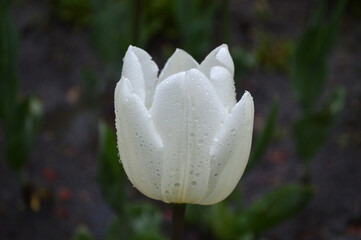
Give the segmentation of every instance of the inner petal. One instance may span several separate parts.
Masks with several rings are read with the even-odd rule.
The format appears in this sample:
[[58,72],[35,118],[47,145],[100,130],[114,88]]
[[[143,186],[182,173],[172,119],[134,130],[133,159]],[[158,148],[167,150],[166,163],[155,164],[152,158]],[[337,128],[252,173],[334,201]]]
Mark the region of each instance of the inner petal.
[[206,57],[201,63],[199,68],[201,72],[202,72],[208,77],[210,77],[210,72],[213,66],[221,66],[227,68],[233,77],[234,73],[234,64],[231,56],[229,52],[228,47],[226,44],[222,44],[222,45],[216,48],[210,53],[206,56]]
[[212,85],[202,73],[195,69],[191,69],[190,71],[178,73],[166,79],[157,87],[153,104],[150,111],[153,117],[155,126],[163,141],[164,147],[164,163],[163,167],[164,173],[162,181],[162,191],[165,199],[169,202],[180,202],[195,203],[203,198],[207,188],[210,171],[210,146],[223,121],[227,115],[227,111],[219,100],[215,91]]
[[199,65],[196,60],[193,59],[192,56],[183,50],[179,49],[176,49],[176,50],[166,63],[159,76],[158,84],[171,75],[177,73],[184,71],[186,71],[192,68],[197,68]]

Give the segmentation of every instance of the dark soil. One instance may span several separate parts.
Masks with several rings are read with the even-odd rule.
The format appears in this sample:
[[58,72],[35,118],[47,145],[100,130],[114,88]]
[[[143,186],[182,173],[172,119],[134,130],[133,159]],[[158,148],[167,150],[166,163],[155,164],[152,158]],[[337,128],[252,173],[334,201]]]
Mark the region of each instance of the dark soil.
[[[76,227],[82,224],[86,225],[97,238],[101,239],[113,216],[112,212],[101,195],[96,176],[97,162],[97,125],[99,117],[113,123],[113,101],[112,96],[115,82],[102,84],[103,93],[97,110],[85,102],[82,79],[82,72],[85,67],[91,67],[102,76],[104,67],[97,59],[85,30],[77,29],[54,18],[48,4],[44,1],[20,1],[15,8],[14,18],[19,30],[20,44],[19,70],[24,94],[36,95],[44,102],[45,114],[42,130],[31,154],[28,165],[30,181],[37,187],[45,187],[49,195],[45,195],[40,210],[36,212],[27,210],[21,200],[19,185],[14,174],[9,171],[4,161],[0,161],[0,239],[70,239]],[[315,196],[305,210],[290,220],[265,233],[263,239],[282,240],[296,239],[303,240],[350,240],[361,239],[361,61],[361,18],[351,10],[347,8],[338,43],[331,58],[331,73],[326,92],[341,84],[347,91],[347,101],[334,131],[312,165],[312,180],[316,188]],[[295,154],[291,133],[291,124],[300,112],[290,90],[287,74],[281,71],[269,71],[258,68],[243,75],[237,82],[237,89],[240,94],[245,88],[251,92],[255,100],[256,116],[255,132],[259,131],[274,99],[279,99],[280,105],[276,131],[281,137],[272,142],[261,164],[242,180],[247,204],[272,187],[300,179],[301,163]],[[317,5],[315,1],[291,1],[269,0],[267,5],[270,17],[263,18],[258,12],[263,6],[256,5],[264,1],[241,0],[232,2],[230,7],[233,36],[233,42],[248,48],[255,47],[254,33],[260,31],[271,35],[276,39],[295,39],[303,30]],[[170,207],[163,205],[166,227],[169,220],[168,215]],[[4,159],[1,143],[0,145],[1,159]],[[140,197],[136,191],[131,191],[136,198]]]

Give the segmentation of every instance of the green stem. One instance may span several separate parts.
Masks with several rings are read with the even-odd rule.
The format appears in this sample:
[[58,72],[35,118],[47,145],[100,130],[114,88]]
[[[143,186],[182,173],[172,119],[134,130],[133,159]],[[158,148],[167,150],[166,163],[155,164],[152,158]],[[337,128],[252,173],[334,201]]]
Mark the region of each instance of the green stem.
[[185,213],[186,204],[174,204],[173,207],[172,226],[172,233],[171,240],[181,240],[183,237],[184,219]]

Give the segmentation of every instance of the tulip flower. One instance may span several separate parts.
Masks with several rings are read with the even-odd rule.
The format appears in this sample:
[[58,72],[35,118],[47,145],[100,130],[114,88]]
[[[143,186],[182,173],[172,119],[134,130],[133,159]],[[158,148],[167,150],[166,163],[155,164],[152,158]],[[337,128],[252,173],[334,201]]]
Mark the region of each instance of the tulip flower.
[[251,146],[254,112],[253,100],[249,92],[244,93],[241,99],[237,104],[234,82],[234,63],[226,45],[221,45],[212,51],[200,64],[184,51],[179,49],[174,52],[158,75],[158,68],[148,53],[141,49],[133,46],[129,47],[123,60],[122,76],[115,89],[115,108],[118,148],[123,166],[129,179],[138,190],[148,197],[170,203],[188,203],[205,205],[214,204],[224,199],[232,192],[242,176],[248,160]]

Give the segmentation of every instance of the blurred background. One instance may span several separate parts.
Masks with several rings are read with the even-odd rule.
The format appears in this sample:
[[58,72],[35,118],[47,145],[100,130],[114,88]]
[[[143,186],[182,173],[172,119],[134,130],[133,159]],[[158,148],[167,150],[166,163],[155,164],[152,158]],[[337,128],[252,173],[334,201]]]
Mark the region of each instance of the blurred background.
[[0,7],[0,239],[127,239],[168,239],[170,235],[171,206],[146,198],[133,188],[124,173],[117,154],[114,125],[113,92],[121,73],[122,59],[128,46],[132,44],[148,51],[160,68],[177,47],[185,50],[200,62],[212,49],[226,42],[235,61],[237,98],[247,89],[253,95],[256,109],[253,147],[248,166],[240,183],[228,199],[214,206],[187,206],[185,239],[237,239],[248,240],[267,239],[272,240],[305,239],[350,240],[361,238],[361,0],[298,0],[292,1],[270,0],[40,0],[1,0]]

